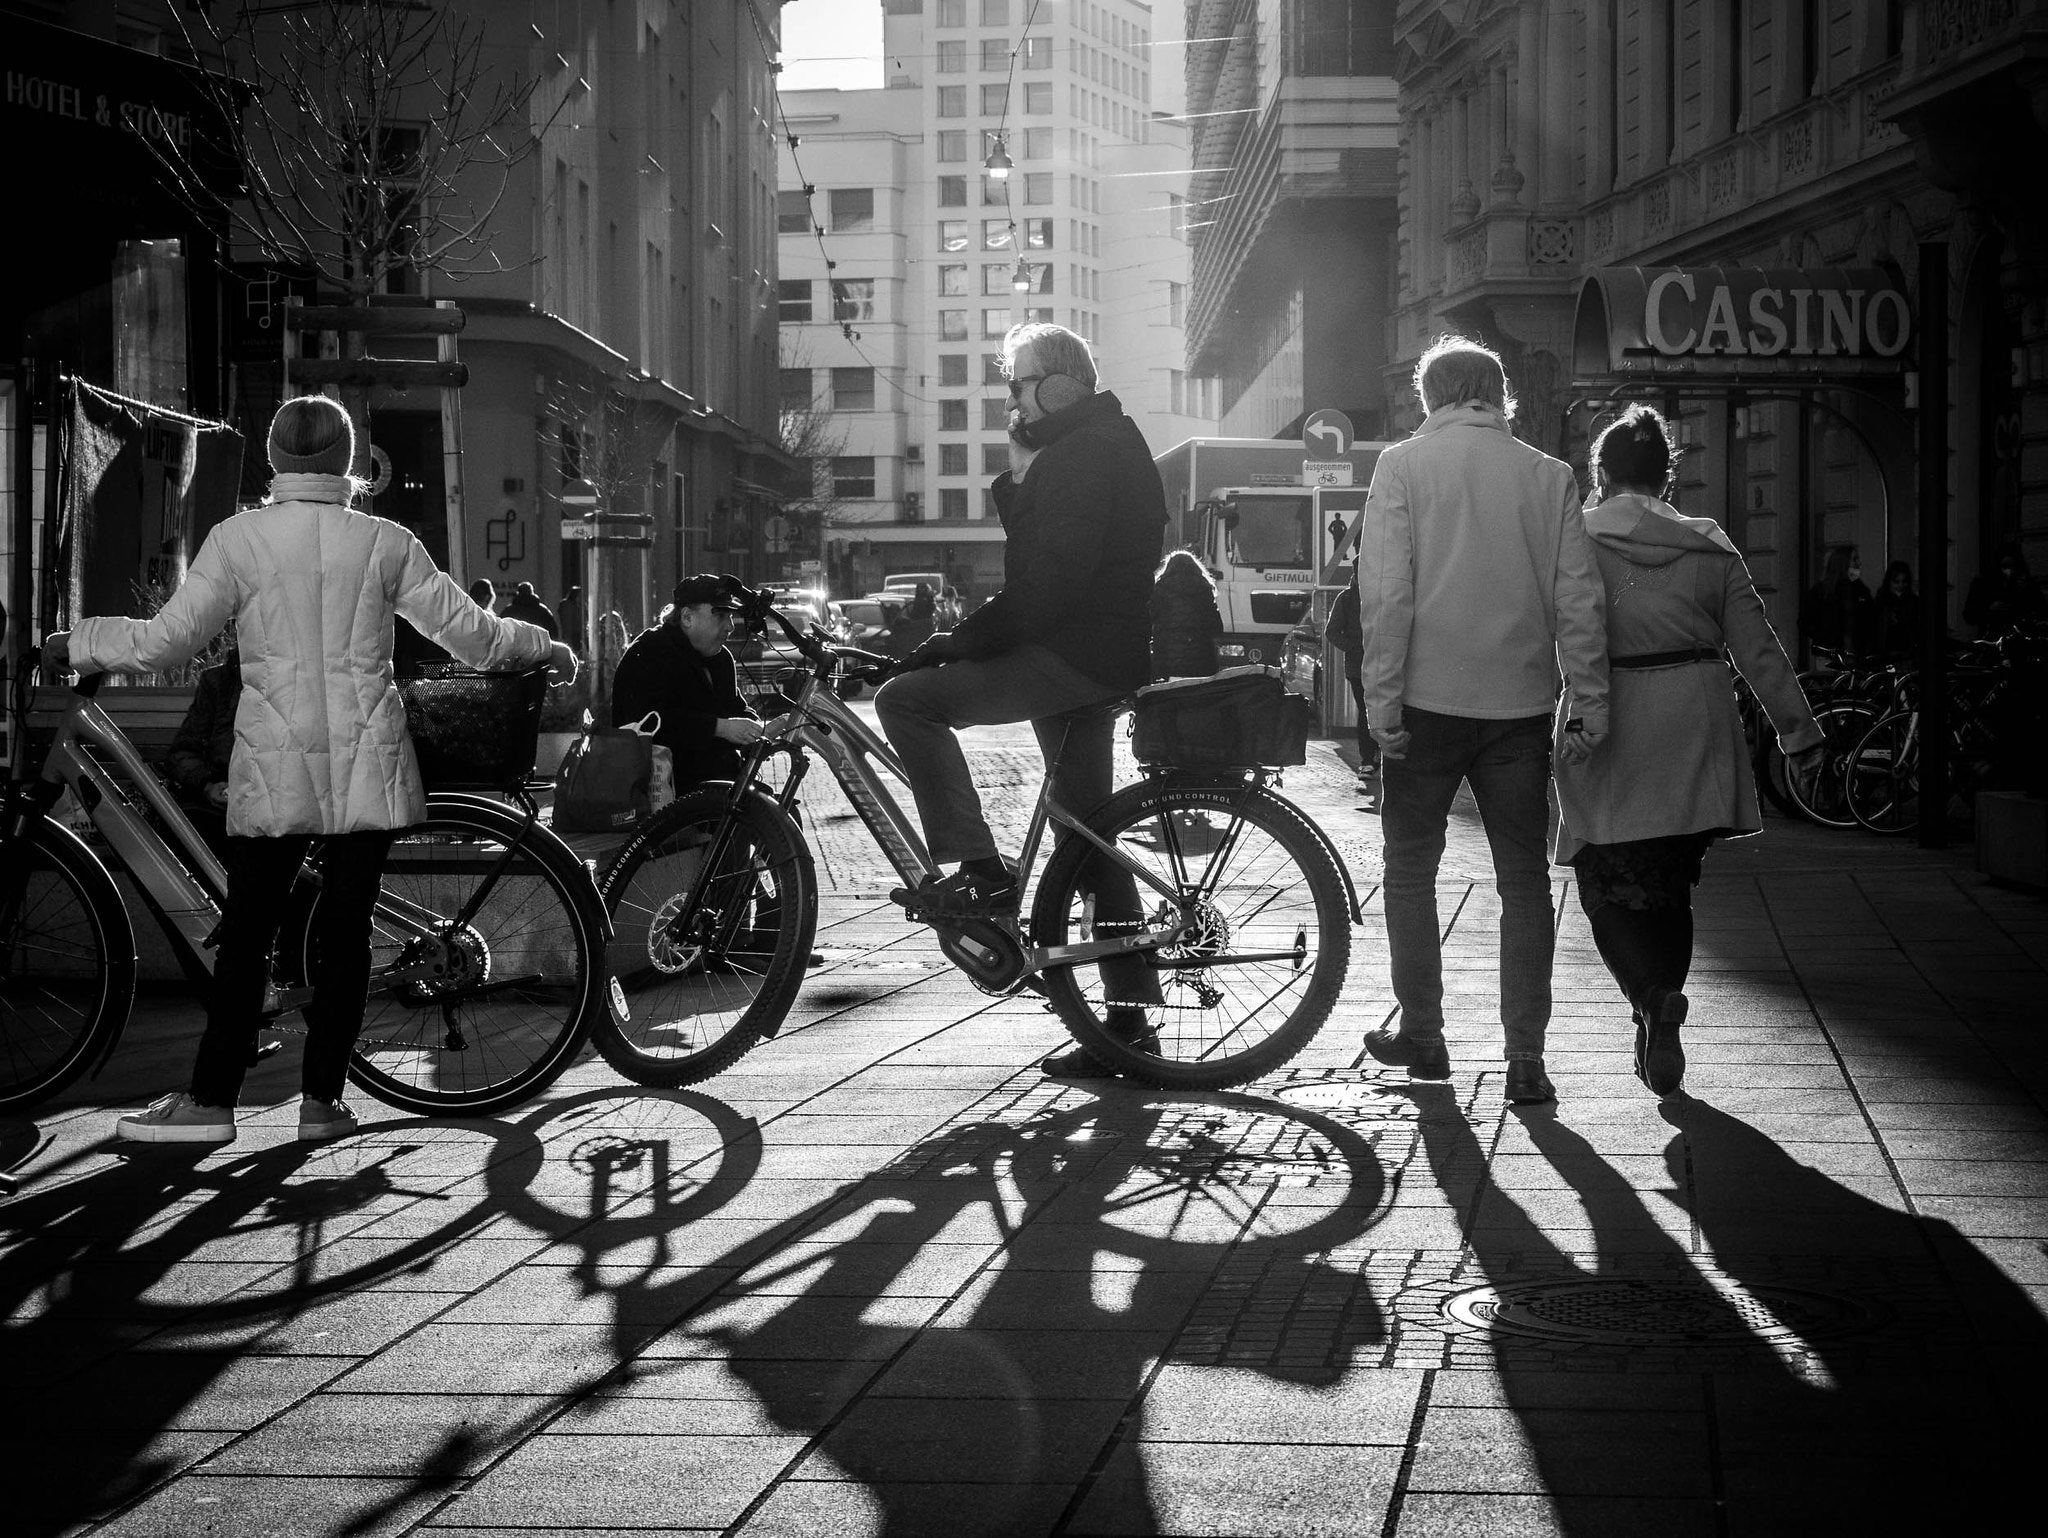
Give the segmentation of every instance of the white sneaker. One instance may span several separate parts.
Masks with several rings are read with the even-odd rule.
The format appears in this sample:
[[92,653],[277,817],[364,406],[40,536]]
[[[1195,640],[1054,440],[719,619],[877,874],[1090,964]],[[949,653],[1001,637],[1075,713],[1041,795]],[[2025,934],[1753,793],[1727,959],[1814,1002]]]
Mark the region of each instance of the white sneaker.
[[234,1141],[237,1135],[233,1108],[200,1105],[185,1092],[174,1092],[160,1098],[145,1111],[122,1116],[117,1123],[117,1135],[122,1139],[145,1142],[174,1142],[224,1144]]
[[349,1135],[358,1130],[358,1120],[341,1100],[327,1101],[304,1095],[301,1100],[298,1136],[301,1141],[321,1141]]

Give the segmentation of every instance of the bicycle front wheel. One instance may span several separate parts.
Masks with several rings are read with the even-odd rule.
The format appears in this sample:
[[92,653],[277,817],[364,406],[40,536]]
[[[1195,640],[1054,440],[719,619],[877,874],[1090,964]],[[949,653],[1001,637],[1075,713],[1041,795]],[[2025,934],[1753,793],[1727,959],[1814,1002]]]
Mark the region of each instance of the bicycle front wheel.
[[[350,1080],[381,1102],[421,1114],[488,1113],[514,1106],[542,1091],[566,1070],[587,1039],[592,1018],[604,1010],[603,920],[589,876],[569,848],[550,832],[493,803],[434,799],[423,822],[399,831],[389,852],[372,929],[371,983],[364,1021],[349,1067]],[[306,980],[319,976],[312,903],[295,903],[296,942],[280,948],[300,961]]]
[[47,819],[36,821],[25,842],[7,846],[8,870],[0,878],[0,1112],[23,1109],[59,1093],[96,1063],[124,1027],[134,998],[137,971],[135,941],[117,886],[80,839]]
[[625,994],[627,1021],[608,1015],[595,1026],[594,1042],[607,1062],[636,1084],[681,1087],[720,1072],[780,1026],[796,999],[815,937],[818,899],[813,863],[800,831],[773,801],[751,792],[729,807],[726,786],[688,791],[654,817],[623,849],[599,887],[614,930],[609,963]]
[[1856,822],[1872,832],[1898,835],[1916,828],[1919,814],[1918,711],[1900,711],[1882,718],[1865,733],[1848,758],[1846,774],[1847,805]]
[[[1117,793],[1088,823],[1161,885],[1136,880],[1075,835],[1063,840],[1040,881],[1031,916],[1033,944],[1045,947],[1077,944],[1138,930],[1181,932],[1169,946],[1107,963],[1052,966],[1042,974],[1051,1003],[1072,1036],[1092,1054],[1137,1081],[1174,1089],[1213,1089],[1242,1084],[1286,1063],[1308,1045],[1329,1014],[1347,973],[1351,940],[1344,879],[1325,842],[1295,806],[1263,788],[1236,782],[1150,780]],[[1144,1009],[1144,1030],[1134,1030],[1133,1008]]]
[[1858,742],[1877,718],[1876,712],[1863,703],[1847,702],[1821,707],[1813,715],[1823,734],[1823,760],[1810,792],[1803,794],[1796,779],[1788,776],[1787,789],[1796,810],[1812,821],[1828,827],[1849,828],[1857,825],[1848,803],[1848,764]]

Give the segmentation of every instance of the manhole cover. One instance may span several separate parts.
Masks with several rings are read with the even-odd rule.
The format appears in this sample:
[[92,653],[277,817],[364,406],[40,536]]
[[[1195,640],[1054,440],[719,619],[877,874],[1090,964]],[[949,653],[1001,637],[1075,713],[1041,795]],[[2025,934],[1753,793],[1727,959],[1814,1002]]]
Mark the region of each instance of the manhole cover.
[[1805,1342],[1857,1333],[1876,1327],[1884,1316],[1862,1301],[1814,1290],[1773,1285],[1747,1288],[1724,1274],[1705,1269],[1688,1279],[1581,1279],[1480,1287],[1458,1293],[1443,1302],[1443,1313],[1454,1321],[1495,1332],[1553,1341],[1629,1345],[1758,1341]]

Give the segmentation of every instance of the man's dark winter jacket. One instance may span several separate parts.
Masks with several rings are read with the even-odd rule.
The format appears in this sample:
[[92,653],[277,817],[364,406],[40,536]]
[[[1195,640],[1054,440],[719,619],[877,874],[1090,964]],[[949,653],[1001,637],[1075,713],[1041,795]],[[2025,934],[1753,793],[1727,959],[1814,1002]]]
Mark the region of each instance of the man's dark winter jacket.
[[958,654],[971,660],[999,656],[1030,642],[1044,645],[1084,675],[1114,689],[1133,689],[1150,681],[1150,597],[1153,571],[1160,558],[1166,513],[1163,487],[1144,439],[1114,394],[1104,391],[1043,419],[1036,428],[1046,442],[1020,486],[1006,472],[995,480],[992,492],[1006,532],[1003,588],[951,632]]
[[675,625],[664,623],[648,629],[633,641],[621,658],[612,685],[611,719],[615,728],[623,728],[658,710],[662,724],[652,740],[671,749],[677,789],[708,779],[735,778],[742,764],[741,750],[713,735],[720,718],[753,715],[738,691],[737,666],[731,653],[722,647],[710,657],[700,655]]
[[202,804],[208,783],[227,781],[234,742],[235,717],[242,690],[239,655],[232,651],[225,661],[200,673],[192,702],[165,756],[165,769],[181,798]]

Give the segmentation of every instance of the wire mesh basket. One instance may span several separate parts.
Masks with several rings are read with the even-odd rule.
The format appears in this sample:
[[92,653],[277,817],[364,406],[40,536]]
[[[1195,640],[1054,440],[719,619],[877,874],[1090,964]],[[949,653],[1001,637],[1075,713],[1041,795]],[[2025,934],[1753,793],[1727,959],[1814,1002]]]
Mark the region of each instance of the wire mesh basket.
[[539,725],[547,688],[547,670],[484,673],[458,668],[437,668],[425,675],[398,681],[421,774],[427,791],[481,790],[500,791],[518,788],[530,777],[535,762]]

